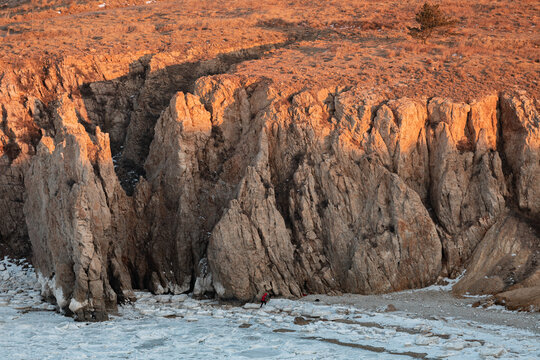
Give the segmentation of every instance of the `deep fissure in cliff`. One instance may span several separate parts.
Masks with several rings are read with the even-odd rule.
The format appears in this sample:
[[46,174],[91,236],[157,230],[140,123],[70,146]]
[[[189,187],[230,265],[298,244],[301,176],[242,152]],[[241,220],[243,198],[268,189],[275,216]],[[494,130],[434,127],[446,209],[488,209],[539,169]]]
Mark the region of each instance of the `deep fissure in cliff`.
[[[167,106],[172,96],[179,91],[192,93],[195,82],[201,77],[226,73],[232,70],[237,64],[262,57],[266,51],[286,47],[299,39],[293,39],[279,43],[262,45],[221,54],[212,59],[171,65],[153,72],[149,70],[152,55],[146,55],[130,65],[130,73],[117,79],[95,83],[85,83],[78,88],[87,109],[94,109],[88,114],[92,124],[85,125],[90,129],[100,126],[104,132],[110,133],[116,131],[113,117],[120,112],[126,117],[121,125],[122,130],[118,136],[111,135],[111,150],[116,163],[116,171],[123,187],[128,195],[132,195],[138,178],[145,175],[144,165],[153,137],[154,126],[161,113]],[[100,88],[106,88],[111,86],[118,91],[111,94],[98,93]],[[111,108],[110,103],[117,105]]]

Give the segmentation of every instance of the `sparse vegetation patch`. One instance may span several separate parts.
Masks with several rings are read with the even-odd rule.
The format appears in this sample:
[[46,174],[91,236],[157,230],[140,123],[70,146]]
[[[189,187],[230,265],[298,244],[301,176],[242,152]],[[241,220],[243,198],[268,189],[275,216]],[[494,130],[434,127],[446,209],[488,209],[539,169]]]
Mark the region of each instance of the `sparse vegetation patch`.
[[435,31],[442,32],[447,31],[450,26],[456,24],[456,20],[448,17],[440,10],[438,5],[425,2],[419,12],[416,13],[415,21],[421,26],[417,27],[408,27],[410,36],[422,40],[425,45],[428,38],[432,36]]

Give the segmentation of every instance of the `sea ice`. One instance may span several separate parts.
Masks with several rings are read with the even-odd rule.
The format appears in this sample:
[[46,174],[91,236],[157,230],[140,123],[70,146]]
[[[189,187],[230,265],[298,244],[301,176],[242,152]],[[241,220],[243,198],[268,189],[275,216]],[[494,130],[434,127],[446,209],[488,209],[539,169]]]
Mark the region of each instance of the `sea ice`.
[[[359,306],[327,305],[273,298],[266,306],[250,303],[243,306],[221,305],[211,300],[197,300],[187,295],[155,295],[139,291],[135,293],[138,301],[120,307],[118,315],[112,316],[110,321],[98,323],[76,323],[72,319],[51,311],[57,308],[42,301],[36,287],[37,278],[31,267],[4,259],[0,263],[0,279],[9,279],[0,283],[0,359],[58,359],[62,358],[119,359],[131,358],[144,359],[173,358],[196,359],[219,356],[224,359],[263,358],[286,359],[402,359],[410,357],[465,359],[504,358],[540,358],[539,331],[533,332],[513,327],[440,317],[425,318],[400,312],[369,311]],[[295,316],[304,316],[304,325],[295,325]],[[531,321],[538,321],[538,314],[530,314]]]

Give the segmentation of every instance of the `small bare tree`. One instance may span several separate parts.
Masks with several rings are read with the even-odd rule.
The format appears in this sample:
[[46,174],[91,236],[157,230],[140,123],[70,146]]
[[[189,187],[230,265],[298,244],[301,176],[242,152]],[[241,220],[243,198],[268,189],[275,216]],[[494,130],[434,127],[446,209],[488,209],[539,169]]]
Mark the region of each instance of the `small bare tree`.
[[425,45],[428,38],[432,35],[435,30],[443,30],[455,24],[457,21],[448,17],[439,9],[439,5],[433,5],[425,2],[420,11],[416,13],[415,19],[420,25],[420,27],[408,27],[410,35],[415,38],[421,39]]

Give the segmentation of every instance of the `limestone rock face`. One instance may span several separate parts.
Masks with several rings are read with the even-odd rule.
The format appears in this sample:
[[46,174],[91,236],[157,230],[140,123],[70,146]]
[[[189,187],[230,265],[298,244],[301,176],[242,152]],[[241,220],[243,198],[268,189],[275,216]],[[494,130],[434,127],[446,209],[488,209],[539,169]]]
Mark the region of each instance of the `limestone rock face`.
[[[211,266],[213,286],[218,295],[223,298],[235,298],[247,301],[251,300],[257,295],[267,290],[271,290],[276,294],[284,296],[301,296],[300,289],[295,280],[294,259],[294,248],[283,218],[277,209],[274,194],[271,188],[266,188],[270,180],[263,175],[269,175],[268,169],[262,169],[263,174],[259,173],[255,167],[249,167],[238,192],[238,198],[230,201],[228,208],[214,229],[210,238],[208,249],[208,259]],[[244,255],[240,257],[235,255],[240,250]],[[238,276],[239,272],[245,275]]]
[[[539,216],[538,207],[540,179],[540,154],[539,119],[538,112],[533,102],[522,93],[516,94],[507,93],[501,96],[501,126],[502,138],[499,139],[507,165],[512,171],[508,182],[512,183],[510,206],[515,201],[520,211],[510,213],[502,212],[497,221],[487,232],[475,250],[464,278],[452,290],[458,294],[468,293],[475,294],[495,294],[495,300],[511,309],[539,311],[540,307],[540,269],[538,257],[540,255]],[[488,139],[494,136],[486,136],[485,147],[493,146],[493,142]],[[484,182],[483,189],[487,188],[488,184]],[[500,177],[494,172],[496,178]],[[484,205],[485,209],[490,208]]]
[[[61,94],[69,94],[79,114],[85,119],[84,124],[89,130],[97,125],[104,128],[102,123],[92,124],[86,117],[86,104],[81,97],[80,89],[85,82],[95,82],[96,78],[103,79],[117,76],[123,64],[115,64],[109,68],[106,64],[88,66],[90,59],[72,58],[67,57],[56,62],[27,59],[23,67],[2,69],[0,88],[0,109],[1,113],[0,132],[0,211],[3,215],[0,219],[0,257],[5,255],[30,258],[32,254],[32,248],[28,233],[23,208],[25,195],[24,176],[32,158],[35,154],[42,135],[54,136],[53,116],[55,105]],[[106,133],[110,130],[105,128]]]
[[109,147],[109,138],[97,128],[95,135],[90,135],[79,122],[72,102],[65,96],[59,104],[54,119],[54,138],[46,136],[41,139],[36,156],[32,160],[25,177],[26,196],[24,210],[34,255],[33,260],[42,282],[44,295],[51,296],[62,310],[75,313],[79,320],[103,320],[109,312],[115,310],[118,299],[117,292],[122,296],[128,296],[131,286],[129,279],[124,276],[126,272],[120,260],[120,250],[126,229],[121,218],[126,215],[125,197],[115,175]]
[[421,197],[422,201],[426,202],[428,197],[429,177],[429,157],[427,145],[425,123],[427,119],[427,113],[425,105],[420,101],[409,99],[391,100],[379,108],[373,121],[368,147],[371,153],[376,156],[388,170],[397,174]]
[[[495,127],[493,113],[496,109],[496,103],[490,103],[491,112],[478,105],[473,105],[474,113],[468,104],[456,103],[446,100],[436,98],[431,100],[428,106],[430,127],[428,134],[430,161],[430,200],[439,223],[443,241],[447,271],[451,275],[456,275],[462,268],[463,263],[470,255],[487,230],[505,207],[506,185],[502,169],[502,162],[499,155],[495,150],[492,137]],[[479,120],[480,114],[487,114],[485,120]]]
[[[214,291],[221,297],[250,300],[267,290],[281,296],[299,296],[304,292],[384,292],[427,285],[437,278],[441,265],[441,245],[436,229],[418,194],[381,164],[373,164],[355,150],[350,129],[331,125],[328,95],[303,92],[293,97],[290,103],[270,99],[275,89],[260,81],[223,76],[203,79],[196,83],[196,92],[213,117],[191,95],[177,94],[157,123],[156,134],[145,167],[153,195],[148,208],[150,218],[167,220],[149,227],[156,232],[148,236],[153,247],[177,245],[171,259],[157,260],[158,270],[152,277],[160,283],[153,288],[162,291],[176,291],[169,284],[179,284],[177,291],[188,291],[190,282],[208,283],[208,275],[197,273],[197,263],[207,261]],[[168,265],[176,270],[185,269],[173,278]],[[154,247],[151,254],[165,254],[164,250]],[[424,135],[420,125],[413,139]],[[425,110],[418,123],[425,123]]]
[[147,247],[144,251],[153,266],[141,272],[140,277],[150,277],[149,288],[158,293],[168,292],[179,293],[186,292],[191,288],[193,270],[203,256],[199,236],[200,230],[198,224],[202,221],[198,202],[203,162],[197,156],[205,146],[211,134],[212,128],[210,116],[197,97],[190,94],[176,93],[169,106],[162,114],[155,127],[155,135],[145,166],[148,184],[151,194],[145,205],[144,214],[147,222],[145,226],[148,230],[146,237]]
[[[467,267],[467,274],[454,291],[492,293],[509,307],[528,309],[535,304],[540,272],[537,262],[540,170],[539,119],[535,101],[520,93],[493,95],[467,104],[446,99],[386,99],[358,88],[308,89],[293,93],[263,78],[223,75],[198,78],[186,71],[203,68],[202,64],[159,68],[159,59],[143,58],[131,63],[129,76],[84,84],[63,66],[55,76],[66,80],[54,91],[66,94],[45,103],[37,98],[16,99],[17,92],[1,82],[2,120],[0,132],[0,209],[5,215],[0,221],[0,252],[30,252],[29,239],[36,269],[41,273],[44,292],[66,312],[84,320],[103,319],[118,303],[132,297],[131,287],[176,294],[193,291],[197,295],[251,301],[266,291],[276,296],[297,297],[305,293],[380,293],[427,286],[443,276],[457,276]],[[206,64],[213,69],[221,66],[219,62]]]

